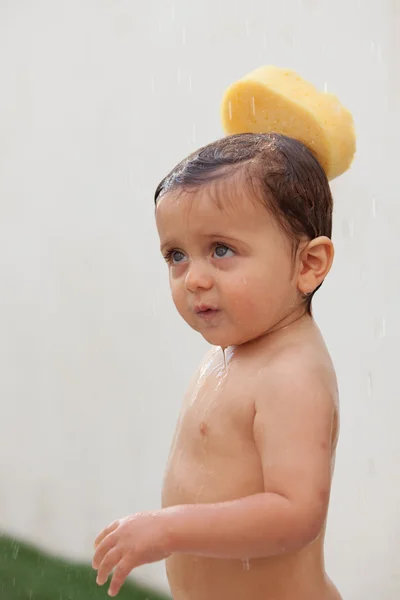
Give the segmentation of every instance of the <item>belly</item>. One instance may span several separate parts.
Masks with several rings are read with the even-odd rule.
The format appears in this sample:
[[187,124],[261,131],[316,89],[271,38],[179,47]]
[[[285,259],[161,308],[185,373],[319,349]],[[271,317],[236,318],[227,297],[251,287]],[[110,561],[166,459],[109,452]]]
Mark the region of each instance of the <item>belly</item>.
[[254,444],[249,442],[243,442],[231,447],[231,453],[227,454],[215,448],[203,447],[199,444],[190,445],[184,451],[178,450],[172,454],[168,462],[164,479],[162,498],[162,505],[166,507],[181,504],[207,503],[228,501],[264,491],[264,485],[261,461]]
[[[339,596],[325,576],[323,554],[324,530],[317,540],[299,552],[266,559],[262,558],[247,561],[216,559],[175,553],[171,555],[166,562],[168,580],[174,600],[269,600],[341,600]],[[215,451],[211,453],[203,451],[196,445],[181,453],[173,452],[167,465],[163,491],[163,506],[182,504],[221,502],[236,499],[264,491],[264,484],[259,456],[254,447],[241,448],[240,452],[225,456]]]
[[341,600],[337,590],[325,575],[321,558],[321,542],[316,542],[309,547],[293,555],[287,555],[277,558],[251,560],[247,562],[211,559],[187,555],[177,554],[170,556],[166,563],[168,580],[174,600],[250,600],[310,600]]

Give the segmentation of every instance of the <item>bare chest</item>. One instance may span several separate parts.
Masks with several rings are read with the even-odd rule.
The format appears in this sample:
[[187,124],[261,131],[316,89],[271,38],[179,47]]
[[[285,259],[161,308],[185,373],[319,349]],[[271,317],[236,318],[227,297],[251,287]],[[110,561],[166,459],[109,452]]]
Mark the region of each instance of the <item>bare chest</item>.
[[237,372],[225,372],[220,368],[214,368],[203,374],[189,392],[184,404],[171,449],[164,480],[163,499],[163,506],[182,503],[221,501],[260,491],[262,487],[262,475],[259,455],[256,450],[253,434],[254,402],[248,381]]

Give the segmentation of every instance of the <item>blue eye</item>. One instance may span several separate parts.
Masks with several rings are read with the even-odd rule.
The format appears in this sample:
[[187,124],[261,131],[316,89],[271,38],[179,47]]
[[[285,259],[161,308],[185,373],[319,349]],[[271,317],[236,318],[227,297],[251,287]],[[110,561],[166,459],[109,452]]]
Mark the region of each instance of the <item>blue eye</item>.
[[180,251],[172,251],[170,254],[170,258],[173,264],[178,264],[184,261],[185,257],[184,253],[183,253]]
[[234,256],[234,253],[230,248],[223,244],[220,244],[216,245],[214,253],[217,258],[223,258],[227,257]]

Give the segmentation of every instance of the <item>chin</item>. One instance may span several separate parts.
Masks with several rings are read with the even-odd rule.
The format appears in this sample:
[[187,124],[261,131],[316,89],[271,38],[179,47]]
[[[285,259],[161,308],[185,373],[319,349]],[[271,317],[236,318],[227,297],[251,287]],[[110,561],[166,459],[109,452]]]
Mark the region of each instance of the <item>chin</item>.
[[231,346],[237,346],[244,343],[244,342],[249,341],[238,334],[225,332],[209,329],[210,330],[201,331],[199,332],[206,341],[210,344],[214,346],[219,346],[223,348],[227,348]]

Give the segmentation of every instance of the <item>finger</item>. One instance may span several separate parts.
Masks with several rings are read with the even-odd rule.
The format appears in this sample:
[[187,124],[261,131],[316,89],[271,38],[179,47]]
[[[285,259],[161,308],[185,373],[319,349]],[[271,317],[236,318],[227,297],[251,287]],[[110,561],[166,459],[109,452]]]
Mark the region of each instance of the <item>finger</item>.
[[134,565],[133,566],[132,556],[125,556],[118,564],[114,572],[110,585],[108,593],[111,596],[116,596],[120,590],[121,587],[125,581],[132,569]]
[[100,544],[105,537],[111,533],[119,526],[120,522],[120,520],[116,520],[106,528],[103,530],[101,532],[96,538],[94,544],[95,548]]
[[117,543],[117,535],[112,533],[111,533],[99,544],[93,558],[92,565],[93,569],[98,569],[99,566],[108,552],[110,552]]
[[114,548],[108,552],[101,563],[99,567],[96,582],[99,585],[103,585],[107,580],[111,572],[121,559],[121,553],[119,549]]

